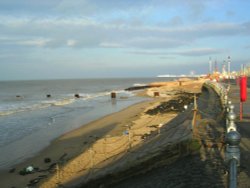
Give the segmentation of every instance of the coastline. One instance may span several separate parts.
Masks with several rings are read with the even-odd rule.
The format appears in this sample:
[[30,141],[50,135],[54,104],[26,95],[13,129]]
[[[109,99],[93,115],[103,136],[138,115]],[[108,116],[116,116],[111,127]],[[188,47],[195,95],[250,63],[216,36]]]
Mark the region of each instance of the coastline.
[[[27,166],[32,165],[39,168],[39,170],[44,170],[49,169],[52,164],[56,163],[60,160],[66,162],[74,160],[78,156],[86,150],[87,150],[89,146],[94,144],[97,140],[102,138],[107,135],[112,136],[122,136],[123,132],[127,129],[126,125],[130,124],[131,122],[138,121],[138,125],[144,124],[142,123],[149,120],[142,118],[142,113],[149,109],[152,109],[159,105],[162,102],[170,99],[174,96],[167,97],[165,96],[161,98],[155,98],[149,101],[140,102],[124,109],[118,112],[108,115],[100,119],[96,120],[84,125],[77,129],[69,132],[61,136],[57,139],[52,142],[47,148],[42,151],[37,155],[16,166],[14,172],[10,173],[6,171],[0,172],[0,177],[1,187],[19,187],[21,184],[21,187],[25,187],[30,180],[34,179],[40,174],[44,174],[44,172],[38,172],[24,176],[19,175],[18,172]],[[153,124],[158,123],[158,124],[162,121],[168,121],[175,117],[176,114],[171,116],[168,114],[163,116],[161,114],[158,116],[154,115],[154,117],[159,117],[153,119],[159,119],[156,121],[152,121]],[[151,88],[143,93],[139,93],[139,95],[144,95],[146,92],[150,97],[155,90],[155,88]],[[45,163],[44,160],[46,158],[52,159],[50,163]],[[173,89],[168,83],[167,87]],[[166,92],[166,88],[163,88],[162,91]],[[46,175],[51,176],[50,173],[45,173]],[[178,88],[178,84],[174,83]],[[190,89],[190,85],[186,88]],[[46,181],[48,180],[46,177]]]
[[[30,179],[34,179],[38,174],[32,174],[25,176],[21,176],[18,172],[27,166],[34,165],[35,167],[39,167],[39,169],[47,169],[52,163],[57,162],[64,155],[64,159],[68,160],[73,158],[80,154],[82,150],[83,150],[94,142],[95,142],[97,138],[101,137],[106,134],[111,135],[121,135],[126,128],[127,127],[118,126],[131,121],[137,118],[137,115],[150,105],[156,101],[144,101],[130,106],[118,112],[113,113],[93,121],[67,133],[52,141],[50,145],[33,157],[30,158],[19,164],[14,166],[15,172],[9,174],[9,170],[4,170],[0,171],[0,187],[18,187],[22,184],[24,188]],[[46,158],[51,158],[51,163],[45,163],[44,160]]]

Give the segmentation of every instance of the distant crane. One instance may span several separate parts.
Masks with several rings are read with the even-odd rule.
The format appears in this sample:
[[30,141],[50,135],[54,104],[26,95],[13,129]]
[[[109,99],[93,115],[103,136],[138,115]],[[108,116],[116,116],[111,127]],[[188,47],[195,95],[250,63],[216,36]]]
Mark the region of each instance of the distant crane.
[[230,68],[231,60],[229,55],[228,58],[227,64],[228,68],[228,74],[229,78],[231,73],[230,72]]
[[217,61],[218,60],[215,60],[214,65],[214,72],[218,72]]

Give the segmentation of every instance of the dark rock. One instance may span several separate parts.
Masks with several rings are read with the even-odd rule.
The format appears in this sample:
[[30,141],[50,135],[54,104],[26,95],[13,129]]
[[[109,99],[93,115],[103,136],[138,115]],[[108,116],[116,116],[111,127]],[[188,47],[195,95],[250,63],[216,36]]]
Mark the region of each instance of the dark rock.
[[19,175],[25,176],[27,174],[25,169],[24,169],[20,171],[19,170]]
[[9,170],[9,173],[14,173],[16,169],[14,168],[13,168]]
[[136,86],[127,88],[124,90],[129,91],[140,90],[150,88],[153,86],[146,85],[144,86]]
[[184,108],[184,105],[187,105],[192,103],[193,101],[193,94],[189,93],[180,93],[177,97],[166,102],[163,102],[158,106],[154,108],[147,111],[146,114],[153,115],[155,115],[159,113],[168,113],[172,111],[173,112],[182,112]]
[[74,98],[80,98],[80,95],[78,94],[73,95],[76,97]]
[[44,161],[46,163],[50,163],[51,161],[51,159],[49,158],[45,158]]

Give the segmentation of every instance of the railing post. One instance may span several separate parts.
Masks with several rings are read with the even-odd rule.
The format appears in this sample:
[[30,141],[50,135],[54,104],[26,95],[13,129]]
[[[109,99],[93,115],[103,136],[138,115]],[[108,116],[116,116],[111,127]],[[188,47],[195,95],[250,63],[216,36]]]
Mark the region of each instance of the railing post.
[[229,111],[227,115],[226,128],[227,133],[231,131],[231,130],[236,131],[236,127],[235,122],[234,122],[236,118],[236,114],[234,112],[234,105],[230,104],[232,105],[229,105]]
[[230,160],[230,164],[229,169],[230,167],[229,172],[229,177],[230,175],[229,180],[229,188],[237,188],[237,160],[233,158],[233,159]]
[[228,99],[226,112],[228,113],[229,111],[229,106],[233,103],[229,100]]
[[234,105],[231,104],[231,101],[228,101],[227,109],[226,126],[226,138],[225,136],[226,141],[225,160],[228,165],[229,171],[229,188],[236,188],[237,186],[237,166],[241,165],[240,164],[240,150],[239,146],[241,138],[241,137],[238,131],[237,130],[235,123],[236,115],[234,112]]
[[237,166],[241,165],[240,164],[240,150],[239,145],[241,138],[240,134],[236,131],[231,131],[227,133],[226,137],[226,141],[227,145],[226,148],[225,159],[228,164],[229,168],[229,188],[236,188],[237,186]]
[[224,109],[228,108],[227,107],[228,101],[228,97],[227,93],[225,93],[224,98]]

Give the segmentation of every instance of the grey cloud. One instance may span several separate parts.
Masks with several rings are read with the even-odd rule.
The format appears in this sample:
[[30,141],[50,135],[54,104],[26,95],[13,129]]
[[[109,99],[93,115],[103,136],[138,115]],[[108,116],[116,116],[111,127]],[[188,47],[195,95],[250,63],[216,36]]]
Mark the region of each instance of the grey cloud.
[[177,58],[175,57],[163,56],[158,57],[161,59],[171,59],[172,60]]
[[86,18],[65,19],[61,18],[43,19],[42,20],[36,19],[6,18],[2,17],[0,27],[0,36],[8,38],[8,41],[2,41],[0,45],[13,44],[28,46],[49,47],[55,48],[68,46],[69,47],[87,48],[96,47],[107,47],[148,48],[154,49],[155,48],[170,48],[187,45],[199,39],[209,37],[243,35],[249,35],[250,21],[242,24],[228,23],[212,23],[200,24],[189,26],[170,27],[164,26],[148,26],[141,25],[133,26],[124,24],[106,23],[97,22]]
[[184,51],[174,52],[173,54],[185,56],[205,56],[219,54],[223,52],[223,50],[219,49],[205,48],[202,48],[198,49],[193,49]]
[[142,48],[154,48],[152,49],[161,48],[169,48],[181,46],[186,44],[188,43],[182,40],[179,40],[167,38],[155,37],[144,37],[142,38],[134,38],[124,43],[129,47],[133,47]]
[[142,7],[146,5],[151,1],[149,0],[139,0],[135,1],[129,0],[123,1],[111,0],[107,1],[101,0],[75,0],[73,4],[72,2],[67,0],[63,0],[62,2],[57,5],[56,10],[68,14],[75,14],[88,15],[101,14],[106,13],[112,10],[117,12],[121,11],[125,11],[132,10],[130,9],[138,10],[138,6]]
[[142,50],[138,51],[128,51],[127,53],[135,54],[142,55],[158,55],[156,56],[161,55],[166,55],[170,54],[165,52],[159,51],[154,51],[150,50],[152,51],[146,50]]
[[168,52],[160,51],[155,51],[157,50],[151,51],[147,50],[133,51],[129,51],[128,53],[138,54],[139,55],[146,55],[161,56],[165,58],[171,58],[171,55],[189,56],[205,56],[219,54],[224,52],[225,51],[221,49],[205,48],[195,48],[193,49],[186,50],[172,51],[166,51]]
[[52,12],[61,0],[52,0],[54,1],[48,0],[39,1],[29,0],[23,0],[19,1],[15,0],[1,0],[0,3],[0,12],[5,13],[19,14],[27,14],[31,13],[38,14],[45,14],[49,12]]

